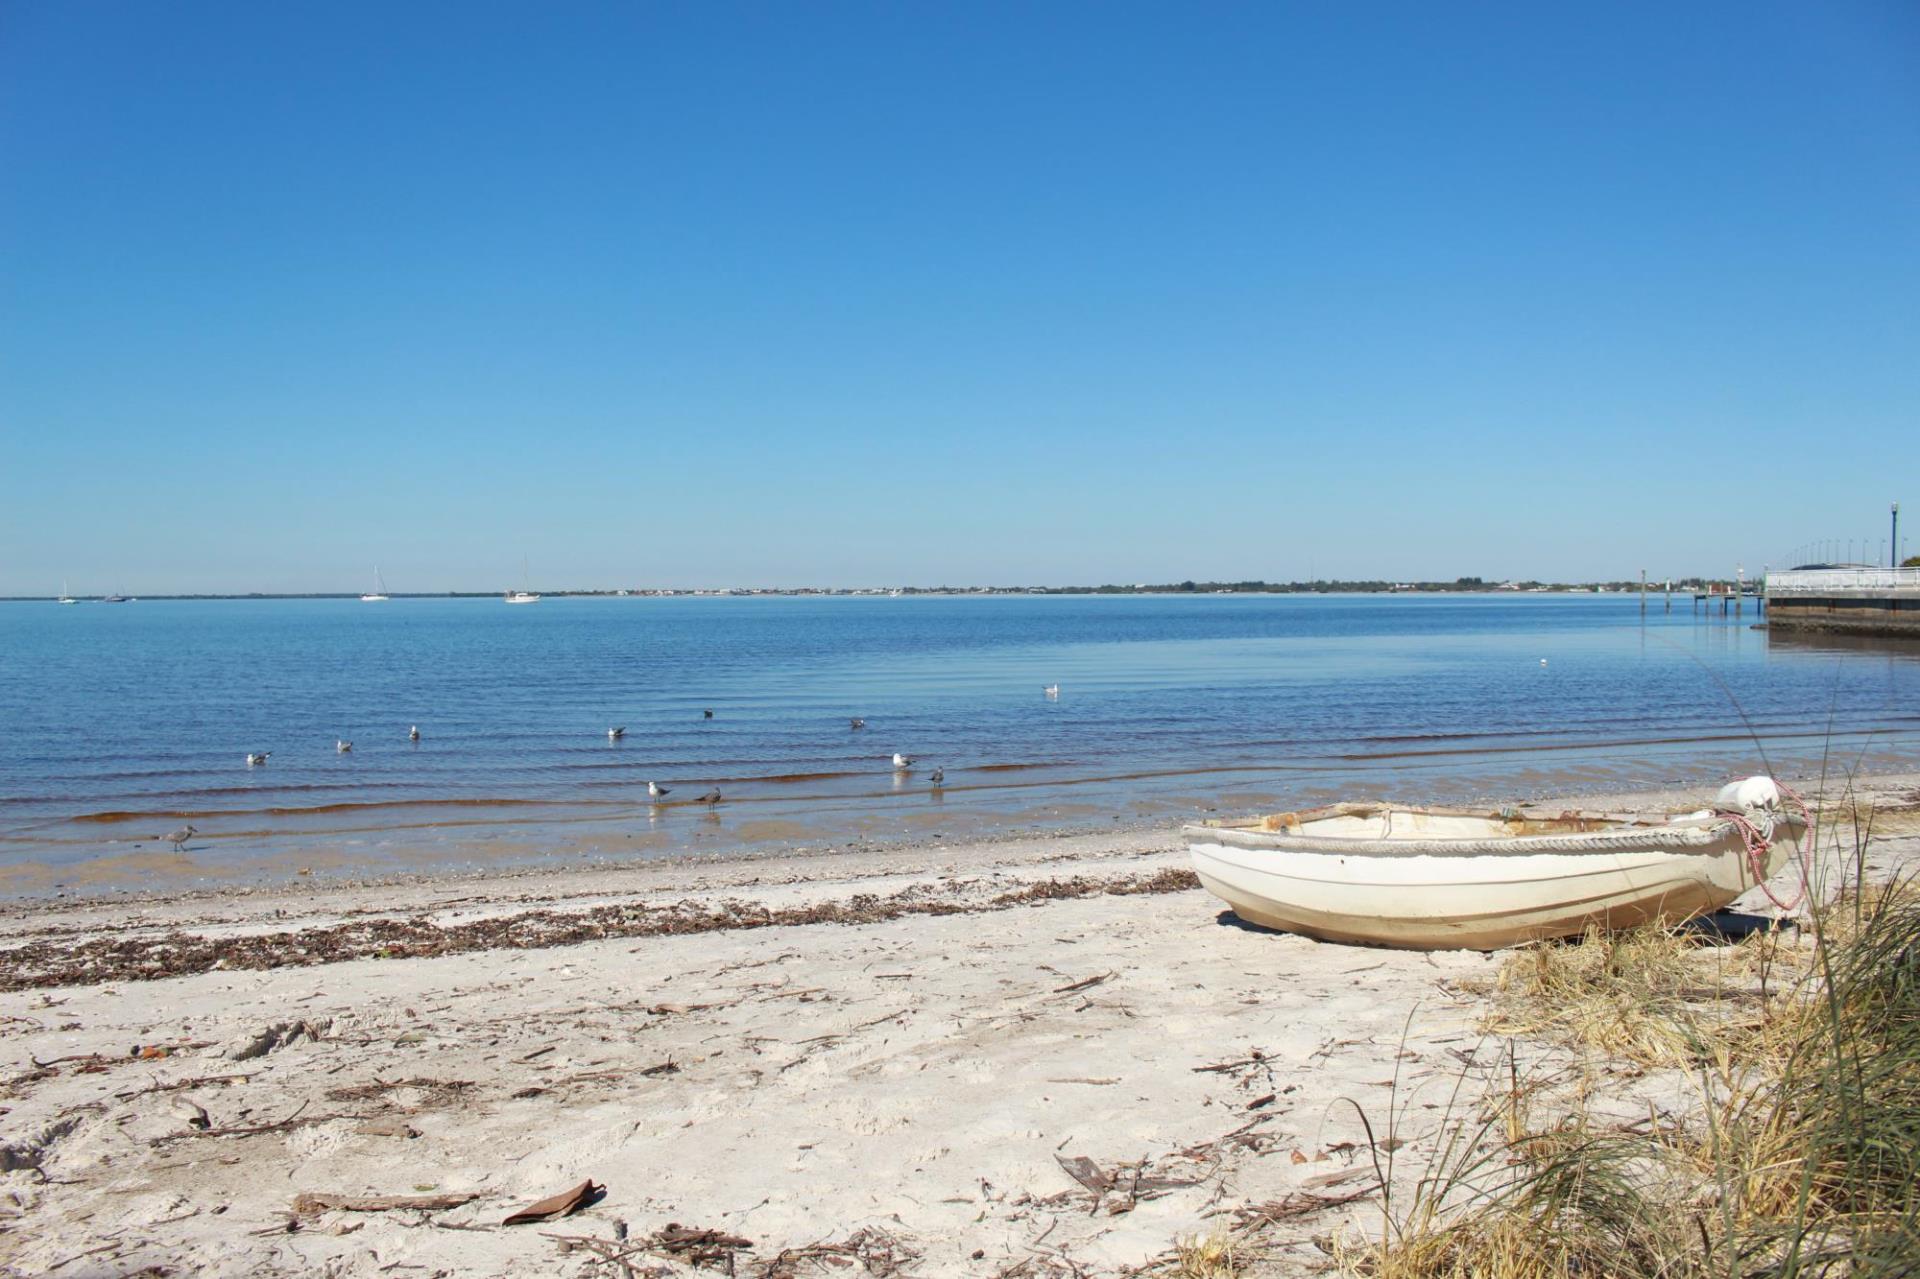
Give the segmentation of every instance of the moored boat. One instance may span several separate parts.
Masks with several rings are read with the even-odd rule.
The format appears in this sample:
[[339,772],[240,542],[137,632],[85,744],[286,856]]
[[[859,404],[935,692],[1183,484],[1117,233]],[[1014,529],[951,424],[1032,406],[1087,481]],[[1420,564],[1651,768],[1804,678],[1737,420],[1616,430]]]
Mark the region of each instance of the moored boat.
[[1676,922],[1726,905],[1782,868],[1806,840],[1808,817],[1773,805],[1708,810],[1671,817],[1569,812],[1548,815],[1508,807],[1495,812],[1368,803],[1342,803],[1307,811],[1185,828],[1193,863],[1203,885],[1247,921],[1326,940],[1425,949],[1488,949],[1581,933],[1592,925],[1615,930],[1662,918]]
[[[541,598],[540,594],[532,592],[523,585],[522,589],[508,590],[503,597],[505,602],[509,604],[529,604],[538,602]],[[527,564],[523,556],[523,580],[527,574]]]

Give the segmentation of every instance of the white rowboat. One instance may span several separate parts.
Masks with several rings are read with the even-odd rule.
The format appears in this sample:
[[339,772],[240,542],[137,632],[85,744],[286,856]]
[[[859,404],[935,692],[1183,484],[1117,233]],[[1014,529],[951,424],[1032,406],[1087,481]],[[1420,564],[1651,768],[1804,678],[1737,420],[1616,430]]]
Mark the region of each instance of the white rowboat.
[[1657,919],[1678,921],[1722,907],[1781,868],[1805,838],[1808,823],[1799,814],[1771,809],[1734,814],[1707,811],[1668,818],[1569,812],[1556,815],[1345,803],[1297,813],[1185,828],[1193,862],[1202,885],[1250,922],[1327,940],[1423,949],[1492,949],[1547,938],[1577,935],[1594,925],[1617,930]]

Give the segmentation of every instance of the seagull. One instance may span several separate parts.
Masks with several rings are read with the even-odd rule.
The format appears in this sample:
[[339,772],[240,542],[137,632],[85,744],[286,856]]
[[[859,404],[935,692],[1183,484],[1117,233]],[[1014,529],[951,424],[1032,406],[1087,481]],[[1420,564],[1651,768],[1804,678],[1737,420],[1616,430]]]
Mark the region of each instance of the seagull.
[[650,780],[647,784],[647,790],[650,797],[655,798],[662,798],[671,793],[671,788],[663,786]]
[[607,735],[610,740],[616,741],[624,738],[626,731],[625,726],[619,727],[610,727],[607,731]]
[[893,768],[903,770],[909,768],[915,763],[917,758],[896,752],[892,758]]
[[1059,695],[1059,685],[1057,683],[1047,685],[1043,687],[1043,692],[1046,697],[1050,699],[1057,699]]
[[265,765],[270,757],[271,752],[261,752],[259,753],[248,753],[245,758],[247,767]]
[[930,775],[929,780],[932,785],[936,787],[943,785],[944,779],[944,768],[937,765]]
[[705,709],[703,712],[703,719],[710,720],[714,718],[714,712],[710,709]]
[[352,742],[342,739],[336,739],[336,751],[341,754],[350,753],[353,747]]
[[1541,658],[1539,664],[1542,666],[1546,666],[1549,664],[1547,658]]
[[421,740],[421,735],[417,725],[410,727],[408,734],[408,739],[413,742],[417,742]]
[[169,842],[173,845],[175,852],[181,851],[197,829],[190,824],[164,837]]
[[854,731],[863,729],[866,725],[864,718],[855,717],[850,720],[850,729]]
[[714,788],[699,797],[698,802],[706,804],[710,809],[722,800],[722,794],[718,788]]

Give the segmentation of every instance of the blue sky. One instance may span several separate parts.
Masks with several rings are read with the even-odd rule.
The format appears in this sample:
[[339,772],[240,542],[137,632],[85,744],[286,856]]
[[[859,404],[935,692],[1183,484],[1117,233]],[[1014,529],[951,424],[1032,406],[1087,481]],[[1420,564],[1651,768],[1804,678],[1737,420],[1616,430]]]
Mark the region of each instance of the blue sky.
[[1756,567],[1813,537],[1884,536],[1889,500],[1920,507],[1920,8],[1907,3],[1537,5],[9,4],[0,13],[0,593],[362,589],[377,562],[393,590],[498,589],[531,574],[538,586],[1156,581],[1192,577],[1658,576]]

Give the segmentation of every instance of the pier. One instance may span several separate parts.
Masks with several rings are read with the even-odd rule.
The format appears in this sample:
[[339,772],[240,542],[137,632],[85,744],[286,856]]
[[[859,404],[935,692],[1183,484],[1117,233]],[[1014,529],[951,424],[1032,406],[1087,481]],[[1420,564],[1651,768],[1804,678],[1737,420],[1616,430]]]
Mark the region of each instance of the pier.
[[1766,600],[1764,595],[1744,586],[1710,584],[1704,589],[1691,592],[1694,610],[1699,613],[1703,607],[1710,614],[1717,602],[1721,616],[1742,616],[1746,602],[1751,601],[1757,611],[1766,608]]
[[1875,568],[1849,567],[1787,570],[1768,573],[1765,580],[1765,603],[1769,627],[1841,634],[1920,638],[1920,568]]

